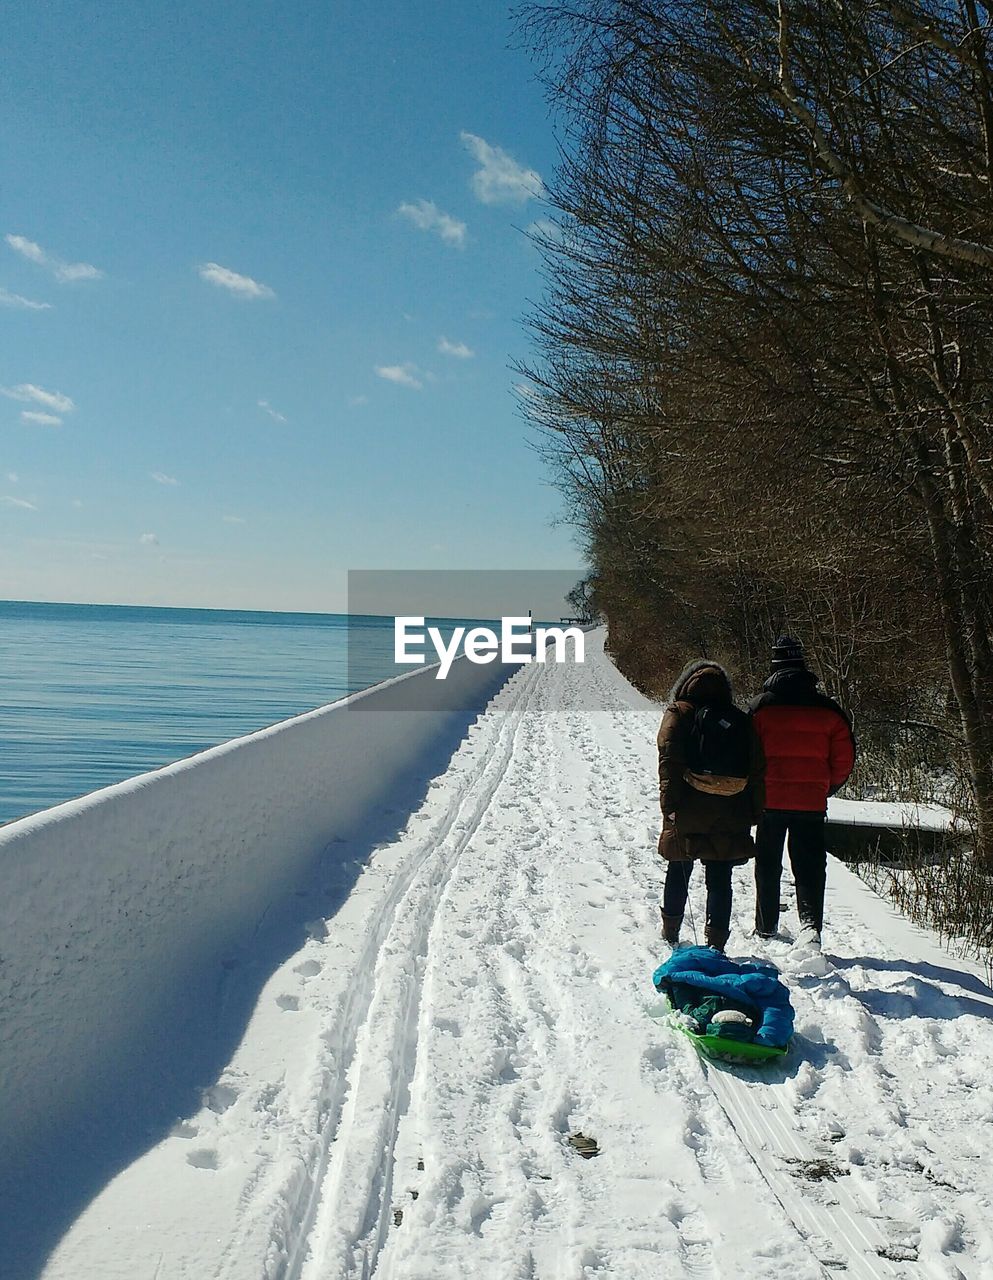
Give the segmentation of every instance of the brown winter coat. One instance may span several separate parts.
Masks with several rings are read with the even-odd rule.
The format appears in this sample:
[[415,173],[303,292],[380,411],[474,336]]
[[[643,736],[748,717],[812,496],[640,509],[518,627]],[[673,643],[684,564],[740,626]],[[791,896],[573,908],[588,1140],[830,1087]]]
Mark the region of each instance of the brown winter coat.
[[717,663],[699,662],[688,666],[673,690],[673,700],[664,715],[658,735],[660,797],[663,819],[658,852],[668,861],[728,861],[740,863],[755,855],[750,830],[761,814],[764,801],[764,761],[760,742],[753,730],[748,783],[744,790],[735,795],[717,795],[695,789],[685,778],[689,733],[696,712],[701,705],[732,704],[731,685],[726,673]]

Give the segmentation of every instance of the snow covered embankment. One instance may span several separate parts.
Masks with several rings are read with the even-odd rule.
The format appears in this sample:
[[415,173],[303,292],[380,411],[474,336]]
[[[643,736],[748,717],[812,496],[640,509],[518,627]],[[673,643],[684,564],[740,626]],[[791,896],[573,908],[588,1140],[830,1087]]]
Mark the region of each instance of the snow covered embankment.
[[[859,1280],[986,1280],[993,1272],[993,1175],[987,1155],[993,1110],[993,997],[973,968],[947,958],[926,934],[905,924],[841,866],[831,863],[825,957],[770,943],[765,954],[782,968],[797,1010],[797,1039],[787,1060],[770,1068],[739,1069],[703,1062],[686,1041],[658,1023],[650,976],[664,949],[658,941],[657,795],[654,742],[659,710],[630,690],[589,636],[587,665],[523,669],[501,690],[424,800],[371,860],[342,904],[264,986],[241,1044],[172,1132],[111,1182],[74,1224],[48,1263],[45,1280],[469,1280],[783,1280],[823,1280],[841,1272]],[[751,872],[738,870],[731,955],[750,956]],[[567,1140],[577,1130],[597,1139],[600,1155],[583,1161]],[[699,872],[692,893],[694,920],[703,919]]]
[[[348,891],[369,851],[363,842],[379,828],[390,829],[389,812],[421,798],[428,778],[443,767],[481,709],[514,668],[474,665],[462,658],[445,682],[422,670],[188,759],[19,821],[0,830],[0,940],[0,1091],[3,1108],[3,1168],[16,1194],[35,1174],[46,1207],[64,1197],[66,1214],[98,1188],[86,1186],[147,1145],[164,1105],[185,1105],[205,1082],[196,1072],[223,1066],[244,1026],[243,1005],[258,993],[238,984],[238,968],[281,957],[301,944],[306,913],[320,921]],[[30,1235],[47,1210],[31,1204],[14,1224],[6,1203],[0,1234]]]

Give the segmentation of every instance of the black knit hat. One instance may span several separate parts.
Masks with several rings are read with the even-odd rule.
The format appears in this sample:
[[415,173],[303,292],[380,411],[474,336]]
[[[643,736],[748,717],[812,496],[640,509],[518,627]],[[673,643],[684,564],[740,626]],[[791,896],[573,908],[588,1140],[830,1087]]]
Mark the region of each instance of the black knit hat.
[[802,670],[806,668],[803,646],[799,641],[791,637],[784,635],[778,638],[773,646],[771,668],[773,673],[783,670],[790,669]]

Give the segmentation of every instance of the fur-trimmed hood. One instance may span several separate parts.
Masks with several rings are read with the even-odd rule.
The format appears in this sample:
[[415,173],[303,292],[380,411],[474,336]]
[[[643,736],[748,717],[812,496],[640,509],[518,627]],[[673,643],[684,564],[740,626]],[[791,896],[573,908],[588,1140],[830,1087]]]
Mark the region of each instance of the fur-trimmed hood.
[[722,701],[733,702],[733,688],[729,674],[723,666],[715,661],[707,659],[695,659],[686,665],[670,690],[669,699],[670,703],[681,701],[697,702]]

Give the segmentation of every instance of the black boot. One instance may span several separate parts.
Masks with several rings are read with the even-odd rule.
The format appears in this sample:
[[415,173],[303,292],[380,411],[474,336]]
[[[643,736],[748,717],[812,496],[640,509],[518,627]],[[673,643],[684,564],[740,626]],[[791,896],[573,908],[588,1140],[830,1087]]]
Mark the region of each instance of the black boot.
[[678,945],[681,925],[683,921],[681,917],[666,915],[660,906],[660,911],[662,926],[662,933],[664,941],[674,948]]
[[705,929],[705,940],[707,946],[723,954],[729,935],[729,929],[719,929],[712,925],[708,924]]

